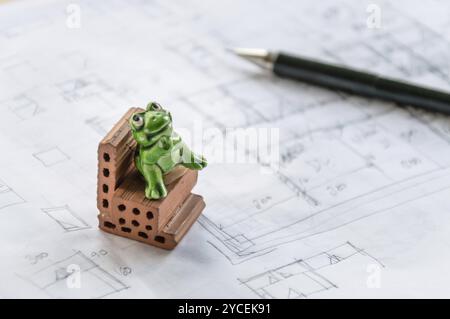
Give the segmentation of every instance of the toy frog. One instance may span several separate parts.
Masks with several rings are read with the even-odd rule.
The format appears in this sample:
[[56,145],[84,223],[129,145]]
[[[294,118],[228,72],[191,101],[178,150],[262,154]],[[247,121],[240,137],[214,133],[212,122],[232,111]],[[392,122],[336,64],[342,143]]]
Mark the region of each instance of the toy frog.
[[135,155],[135,163],[136,167],[146,181],[145,196],[149,199],[157,199],[164,198],[167,194],[167,190],[164,183],[164,176],[173,170],[176,166],[181,165],[189,169],[200,170],[206,167],[207,163],[206,159],[193,153],[182,140],[180,136],[173,131],[171,114],[165,110],[156,102],[150,102],[147,106],[145,112],[134,113],[129,120],[132,134],[137,143]]

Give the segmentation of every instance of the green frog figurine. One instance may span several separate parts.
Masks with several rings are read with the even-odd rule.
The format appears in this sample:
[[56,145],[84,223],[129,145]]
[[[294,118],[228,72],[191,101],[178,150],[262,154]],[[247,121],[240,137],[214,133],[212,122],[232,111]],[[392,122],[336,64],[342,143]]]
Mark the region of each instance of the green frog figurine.
[[181,165],[189,169],[200,170],[206,167],[207,163],[206,159],[193,153],[182,140],[180,136],[173,131],[171,114],[165,110],[156,102],[150,102],[147,106],[146,111],[135,113],[130,117],[129,122],[132,134],[137,143],[137,148],[135,154],[135,165],[146,181],[145,196],[149,199],[157,199],[164,198],[167,194],[167,190],[164,183],[164,176],[173,171],[176,166]]

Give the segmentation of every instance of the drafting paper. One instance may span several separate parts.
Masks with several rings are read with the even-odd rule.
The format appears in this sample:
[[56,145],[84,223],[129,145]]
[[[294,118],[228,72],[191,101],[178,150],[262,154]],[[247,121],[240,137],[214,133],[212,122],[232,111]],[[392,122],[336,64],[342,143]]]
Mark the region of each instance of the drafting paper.
[[[422,1],[319,1],[162,1],[77,1],[68,1],[12,1],[0,6],[0,293],[1,297],[78,298],[334,298],[449,297],[450,237],[450,121],[447,117],[322,89],[275,77],[225,50],[231,47],[256,47],[282,50],[331,62],[340,63],[429,86],[450,90],[450,6],[444,2],[428,1],[425,10]],[[189,136],[200,126],[222,132],[235,128],[278,129],[279,168],[269,168],[251,152],[249,162],[212,161],[200,175],[195,191],[205,197],[206,209],[177,248],[170,252],[102,232],[98,228],[96,200],[97,148],[99,141],[130,107],[143,106],[155,99],[172,112],[175,127],[196,152],[212,157],[207,148],[217,141],[206,138],[202,146]],[[373,24],[374,12],[379,12],[379,25]]]

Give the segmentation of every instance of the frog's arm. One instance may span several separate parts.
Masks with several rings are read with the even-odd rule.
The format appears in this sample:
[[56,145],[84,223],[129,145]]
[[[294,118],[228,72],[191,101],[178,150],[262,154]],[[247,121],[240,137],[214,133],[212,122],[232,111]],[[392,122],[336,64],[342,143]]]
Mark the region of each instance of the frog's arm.
[[185,145],[183,144],[182,148],[181,165],[182,165],[187,168],[196,170],[200,170],[207,166],[207,162],[205,158],[194,153]]
[[162,136],[158,142],[160,147],[165,150],[170,150],[173,146],[173,142],[171,138],[167,136]]
[[145,148],[150,146],[155,143],[154,142],[154,141],[148,139],[147,135],[143,132],[138,132],[132,131],[132,133],[133,137],[140,146]]

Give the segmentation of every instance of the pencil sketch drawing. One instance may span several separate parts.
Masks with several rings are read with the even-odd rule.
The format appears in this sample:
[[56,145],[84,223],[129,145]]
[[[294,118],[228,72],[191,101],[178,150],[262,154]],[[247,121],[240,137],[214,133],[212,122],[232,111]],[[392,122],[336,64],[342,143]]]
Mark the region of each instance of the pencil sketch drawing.
[[[113,0],[107,2],[80,0],[81,24],[77,29],[67,26],[66,4],[56,0],[2,2],[0,13],[0,171],[0,295],[5,297],[104,298],[234,298],[428,297],[445,298],[450,279],[446,274],[450,260],[450,117],[401,105],[357,97],[272,76],[226,50],[231,47],[262,47],[356,68],[444,90],[450,91],[450,17],[447,3],[429,0],[428,10],[421,10],[422,0],[375,1],[381,7],[380,28],[367,27],[367,6],[374,1],[288,1],[216,1],[213,6],[201,1],[167,1]],[[180,133],[188,146],[205,155],[210,162],[193,190],[203,196],[207,207],[175,251],[168,252],[99,231],[96,204],[98,143],[130,107],[144,107],[149,100],[158,100],[172,112],[174,130]],[[268,146],[278,149],[276,167],[242,140],[232,147],[242,147],[248,161],[213,160],[218,139],[205,133],[212,128],[221,138],[234,129],[272,129],[278,131],[277,140],[268,139]],[[367,266],[372,264],[379,268],[381,289],[369,288]],[[67,289],[77,268],[81,274],[81,288]],[[231,148],[223,147],[224,157]]]

